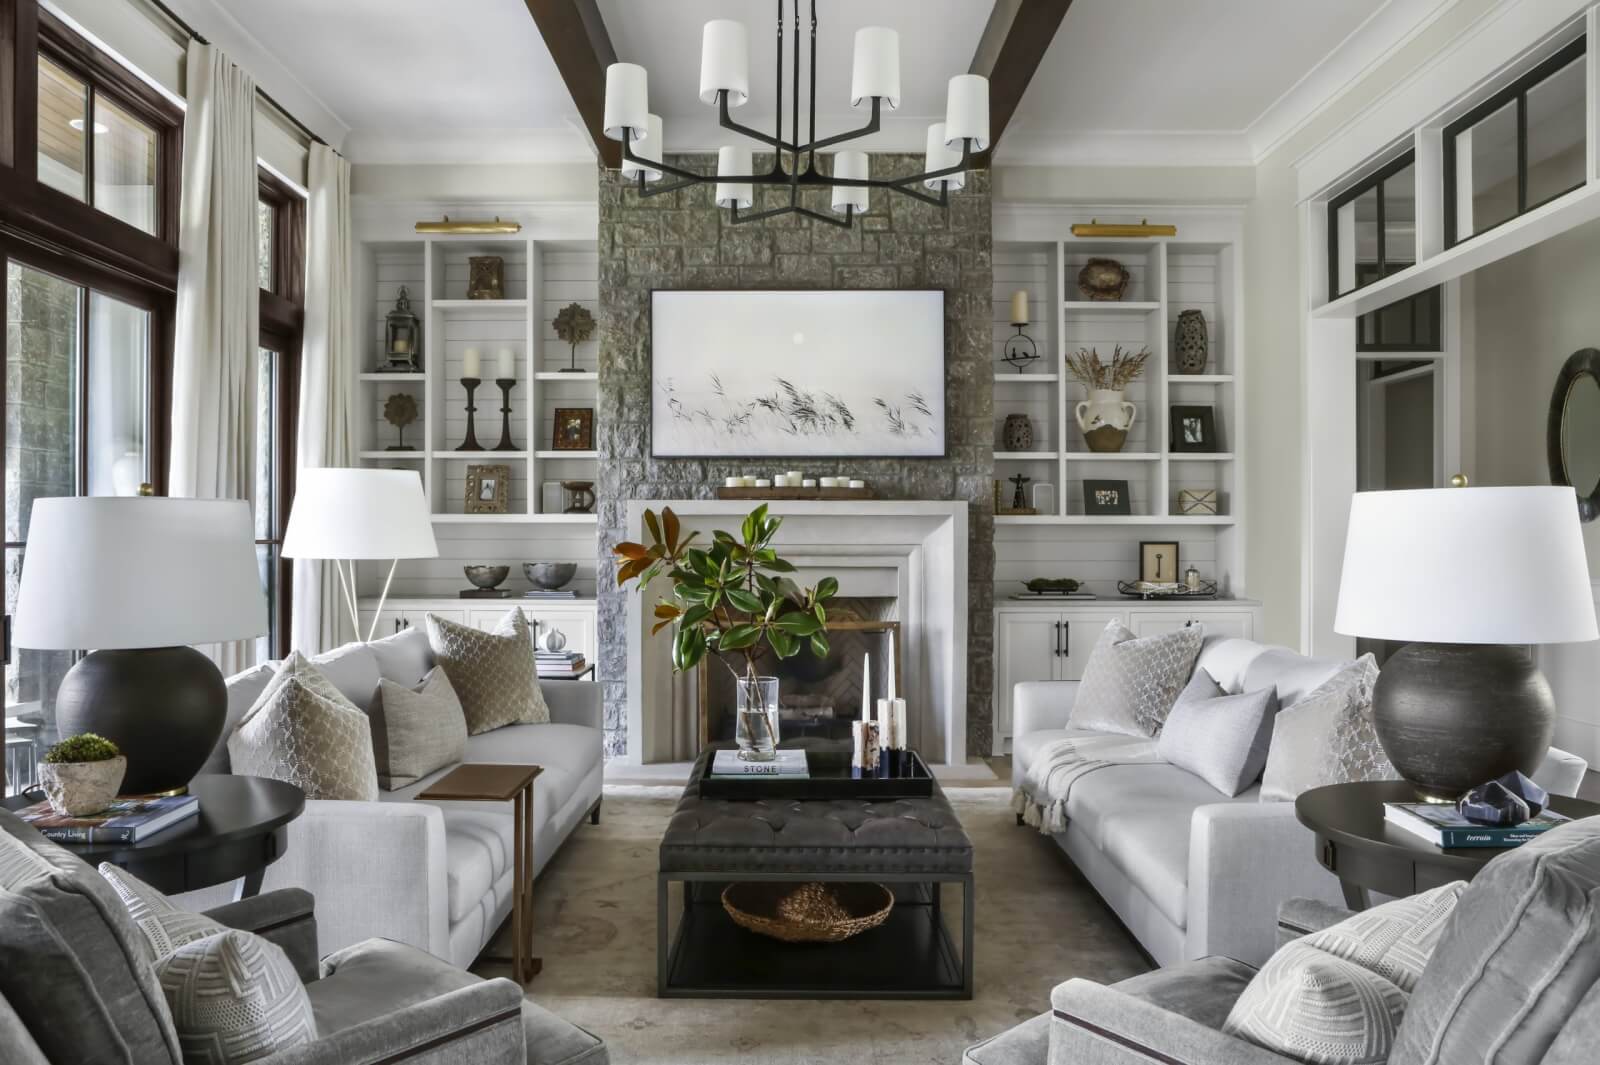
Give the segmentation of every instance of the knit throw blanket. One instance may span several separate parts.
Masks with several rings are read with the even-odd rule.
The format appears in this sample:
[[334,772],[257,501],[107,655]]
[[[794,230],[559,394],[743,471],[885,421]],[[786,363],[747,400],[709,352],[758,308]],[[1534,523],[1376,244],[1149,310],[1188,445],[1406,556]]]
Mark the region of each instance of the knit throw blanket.
[[1056,740],[1042,749],[1030,767],[1019,789],[1015,790],[1012,803],[1014,811],[1024,818],[1025,823],[1048,835],[1064,832],[1067,828],[1066,806],[1072,786],[1089,773],[1108,766],[1159,762],[1154,739],[1121,735],[1101,734]]

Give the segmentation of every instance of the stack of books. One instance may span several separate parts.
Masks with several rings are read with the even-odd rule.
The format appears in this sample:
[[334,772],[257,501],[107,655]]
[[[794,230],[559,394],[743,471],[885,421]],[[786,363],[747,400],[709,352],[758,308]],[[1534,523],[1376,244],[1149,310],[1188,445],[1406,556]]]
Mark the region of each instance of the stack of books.
[[47,838],[58,843],[135,843],[199,814],[198,798],[193,795],[167,796],[135,795],[118,797],[101,813],[79,817],[58,816],[47,802],[40,802],[19,811],[18,815],[37,829]]
[[523,597],[528,599],[545,600],[574,600],[578,598],[578,592],[573,589],[549,590],[535,588],[523,591]]
[[781,777],[789,779],[809,779],[808,763],[805,750],[786,749],[777,751],[776,760],[763,762],[740,760],[736,750],[718,750],[714,756],[711,771],[711,776],[724,777]]
[[1510,848],[1535,839],[1542,833],[1567,822],[1571,818],[1547,809],[1528,821],[1516,826],[1486,826],[1473,823],[1462,817],[1453,806],[1427,803],[1384,803],[1386,821],[1442,848]]
[[545,651],[541,650],[536,652],[536,662],[538,675],[542,677],[564,677],[583,673],[588,667],[582,653],[575,651]]

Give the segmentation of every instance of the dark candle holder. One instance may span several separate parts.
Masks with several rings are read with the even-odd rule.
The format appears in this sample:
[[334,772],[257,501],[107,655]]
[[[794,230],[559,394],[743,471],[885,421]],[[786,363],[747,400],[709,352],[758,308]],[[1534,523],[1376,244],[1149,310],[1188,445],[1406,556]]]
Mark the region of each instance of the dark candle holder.
[[495,383],[502,392],[502,434],[499,442],[493,450],[498,451],[513,451],[517,450],[512,440],[510,425],[510,393],[516,383],[516,379],[496,378]]
[[476,440],[474,415],[477,408],[474,403],[474,394],[476,389],[481,383],[481,379],[474,377],[462,377],[460,382],[467,392],[467,423],[465,440],[455,451],[482,451],[486,449]]

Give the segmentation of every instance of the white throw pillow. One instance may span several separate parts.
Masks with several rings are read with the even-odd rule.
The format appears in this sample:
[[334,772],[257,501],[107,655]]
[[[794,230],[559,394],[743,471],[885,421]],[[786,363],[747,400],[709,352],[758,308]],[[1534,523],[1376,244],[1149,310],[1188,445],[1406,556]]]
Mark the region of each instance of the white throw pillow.
[[1379,671],[1371,654],[1350,663],[1302,699],[1277,713],[1263,777],[1261,801],[1292,801],[1303,792],[1323,785],[1399,778],[1378,740],[1372,712],[1372,692]]
[[461,704],[469,732],[472,736],[517,723],[549,723],[550,712],[537,683],[535,655],[530,626],[522,611],[512,607],[493,631],[484,631],[440,618],[432,613],[427,615],[429,641],[438,665],[443,668]]
[[102,862],[97,869],[120,898],[133,921],[143,934],[148,959],[154,961],[186,944],[227,930],[225,926],[202,914],[184,910],[172,904],[167,896],[121,868]]
[[1196,775],[1223,794],[1232,798],[1248,788],[1263,772],[1278,704],[1275,688],[1228,696],[1204,668],[1198,668],[1168,715],[1158,741],[1157,754],[1162,760]]
[[368,716],[342,695],[314,666],[297,653],[288,658],[228,741],[228,752],[235,774],[257,775],[294,784],[304,790],[308,799],[376,800],[379,794]]
[[1156,737],[1182,689],[1191,676],[1204,636],[1198,625],[1139,639],[1118,621],[1112,621],[1103,632],[1086,663],[1068,723],[1070,728],[1142,737]]
[[154,963],[156,976],[171,1011],[185,1065],[243,1065],[316,1040],[316,1028],[311,1002],[291,962],[280,948],[259,936],[236,930],[229,930],[184,945]]

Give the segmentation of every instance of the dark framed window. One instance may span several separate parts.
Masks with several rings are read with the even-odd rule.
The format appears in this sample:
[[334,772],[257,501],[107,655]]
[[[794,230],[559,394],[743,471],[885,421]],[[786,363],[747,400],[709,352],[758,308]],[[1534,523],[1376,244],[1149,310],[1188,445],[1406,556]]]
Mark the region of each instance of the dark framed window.
[[1357,320],[1357,336],[1356,351],[1361,352],[1435,352],[1441,350],[1442,287],[1437,286],[1361,316]]
[[1587,42],[1582,36],[1446,127],[1443,136],[1445,247],[1449,247],[1490,230],[1578,188],[1585,184],[1587,137],[1585,55]]
[[[1414,152],[1407,152],[1351,186],[1328,203],[1329,299],[1339,298],[1417,263],[1416,228],[1416,174]],[[1433,351],[1439,348],[1441,333],[1441,290],[1436,287],[1364,315],[1357,320],[1357,351]]]

